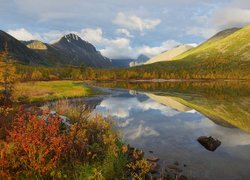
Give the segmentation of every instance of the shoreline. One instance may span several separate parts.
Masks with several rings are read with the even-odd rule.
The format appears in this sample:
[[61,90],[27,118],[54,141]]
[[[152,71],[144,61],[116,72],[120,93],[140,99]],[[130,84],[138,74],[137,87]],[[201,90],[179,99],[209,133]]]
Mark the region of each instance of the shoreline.
[[130,80],[127,82],[217,82],[221,81],[219,82],[235,81],[249,81],[245,79],[149,79],[147,80],[139,79],[137,80]]

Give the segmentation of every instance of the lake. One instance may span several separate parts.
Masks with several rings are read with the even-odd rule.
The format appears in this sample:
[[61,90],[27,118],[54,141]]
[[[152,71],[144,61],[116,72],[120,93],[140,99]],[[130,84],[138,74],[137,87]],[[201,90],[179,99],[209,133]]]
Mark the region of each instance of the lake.
[[[159,158],[161,164],[168,164],[177,161],[182,170],[185,175],[199,179],[250,179],[250,173],[250,82],[231,81],[229,82],[220,81],[215,82],[161,82],[156,83],[150,82],[101,82],[92,84],[92,86],[105,88],[109,94],[100,96],[96,98],[89,98],[81,101],[91,105],[93,112],[100,113],[106,116],[111,116],[115,121],[125,142],[137,148],[142,149],[147,155],[150,150]],[[211,136],[220,140],[222,144],[213,152],[207,150],[197,142],[197,138],[201,136]]]

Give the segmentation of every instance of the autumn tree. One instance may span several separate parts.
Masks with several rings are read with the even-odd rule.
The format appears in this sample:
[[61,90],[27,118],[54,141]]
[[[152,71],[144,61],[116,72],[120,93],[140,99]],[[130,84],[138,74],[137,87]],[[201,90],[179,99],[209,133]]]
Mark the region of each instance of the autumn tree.
[[87,78],[90,80],[94,80],[96,77],[96,71],[95,73],[94,69],[89,67],[88,69],[87,67]]
[[31,79],[34,80],[42,80],[43,79],[43,75],[42,74],[39,70],[35,70],[35,72],[34,70],[31,76]]
[[4,51],[0,53],[0,81],[1,99],[1,103],[2,105],[6,105],[9,101],[10,102],[12,94],[14,89],[14,85],[18,78],[16,72],[16,70],[11,59],[12,59],[8,52],[8,49],[6,44]]

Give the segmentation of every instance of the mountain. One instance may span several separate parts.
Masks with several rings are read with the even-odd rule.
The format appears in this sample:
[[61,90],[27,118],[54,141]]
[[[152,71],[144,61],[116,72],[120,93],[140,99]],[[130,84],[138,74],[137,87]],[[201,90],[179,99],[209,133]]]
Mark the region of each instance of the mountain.
[[137,59],[129,63],[129,67],[131,67],[141,65],[150,59],[149,58],[149,57],[143,54],[140,54],[137,58]]
[[0,52],[3,51],[5,51],[7,45],[7,50],[10,55],[13,59],[22,63],[27,64],[34,65],[32,64],[48,65],[49,63],[47,60],[47,59],[28,48],[22,43],[10,35],[0,30]]
[[180,112],[187,112],[193,110],[187,106],[184,105],[177,101],[173,98],[170,96],[165,96],[167,95],[162,96],[151,93],[143,93],[147,96],[151,99],[152,99],[157,102],[166,106],[176,110]]
[[44,43],[40,41],[36,40],[30,40],[32,41],[23,42],[27,47],[31,49],[35,52],[39,54],[41,56],[45,58],[49,61],[49,63],[55,66],[63,64],[67,64],[67,60],[65,56],[65,53],[50,45],[51,44]]
[[141,54],[141,55],[138,56],[137,59],[112,59],[112,63],[113,67],[118,68],[123,68],[132,67],[136,66],[141,65],[149,59],[146,55]]
[[112,65],[109,59],[101,55],[101,53],[97,51],[95,47],[91,44],[83,40],[78,36],[74,34],[69,34],[64,36],[57,41],[52,44],[47,44],[37,40],[28,42],[27,41],[26,46],[38,53],[42,56],[46,58],[51,63],[57,65],[64,64],[77,66],[81,66],[81,65],[94,67],[101,68],[107,68],[112,66]]
[[[215,56],[220,56],[224,58],[226,58],[222,56],[227,56],[230,54],[232,55],[230,59],[233,57],[236,57],[236,52],[237,54],[237,56],[241,56],[243,52],[247,52],[250,41],[250,37],[249,33],[250,29],[250,25],[244,28],[233,28],[224,30],[219,32],[209,39],[200,45],[193,49],[174,58],[175,60],[186,59],[190,58],[195,56],[195,59],[199,59],[201,60],[208,59],[212,60],[211,58]],[[237,52],[240,48],[241,49],[239,53],[237,53]]]
[[207,41],[198,46],[175,57],[174,57],[172,61],[164,62],[160,62],[143,66],[142,69],[152,71],[156,70],[160,73],[164,73],[165,77],[176,78],[221,78],[244,79],[250,79],[250,25],[240,29],[226,30],[220,32],[211,38]]
[[91,44],[83,40],[78,36],[74,34],[70,34],[66,35],[61,38],[56,42],[52,44],[48,44],[37,40],[27,41],[19,41],[10,35],[0,30],[0,52],[5,50],[7,45],[7,50],[12,58],[17,61],[24,64],[29,65],[47,65],[45,66],[61,65],[88,66],[100,68],[107,68],[112,67],[111,60],[101,55],[101,53],[97,51],[95,47]]
[[145,63],[146,64],[150,64],[163,61],[170,61],[175,57],[193,48],[193,46],[189,45],[180,45],[174,48],[164,52],[152,58]]
[[143,63],[150,59],[149,57],[143,54],[141,54],[137,57],[136,61],[140,63]]
[[118,68],[124,68],[129,67],[129,64],[135,60],[133,59],[111,59],[112,65],[113,67]]
[[231,29],[227,29],[219,32],[206,41],[206,43],[211,42],[217,41],[226,37],[241,29],[242,28],[229,28]]

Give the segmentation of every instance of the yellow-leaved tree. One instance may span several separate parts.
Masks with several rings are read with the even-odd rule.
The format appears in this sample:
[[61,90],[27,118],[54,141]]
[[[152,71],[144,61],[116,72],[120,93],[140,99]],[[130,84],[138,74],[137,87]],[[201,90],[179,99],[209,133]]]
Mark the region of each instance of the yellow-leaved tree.
[[12,95],[14,88],[14,84],[17,82],[18,78],[17,74],[16,73],[16,69],[14,65],[11,57],[8,52],[8,48],[6,43],[5,48],[5,50],[1,52],[0,53],[0,92],[0,105],[6,105],[10,102],[11,102]]

